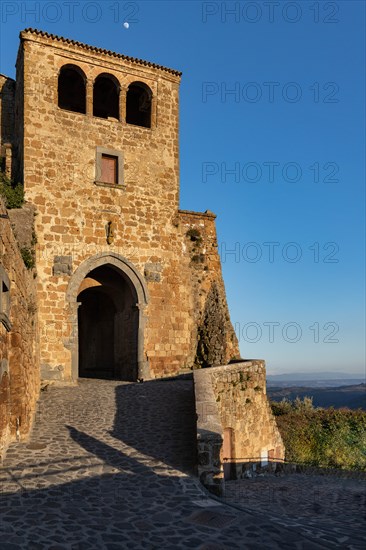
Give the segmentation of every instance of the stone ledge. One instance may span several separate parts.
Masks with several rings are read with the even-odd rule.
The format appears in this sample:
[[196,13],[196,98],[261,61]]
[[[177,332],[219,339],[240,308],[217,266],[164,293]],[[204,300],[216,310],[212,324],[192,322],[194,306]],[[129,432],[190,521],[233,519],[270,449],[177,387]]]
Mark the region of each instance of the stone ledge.
[[179,209],[178,211],[178,215],[181,216],[193,216],[197,217],[204,218],[216,219],[217,215],[212,212],[208,210],[204,212],[199,212],[187,210],[183,210]]
[[117,189],[121,191],[126,191],[127,187],[125,184],[112,184],[98,181],[94,181],[94,184],[97,186],[115,189]]

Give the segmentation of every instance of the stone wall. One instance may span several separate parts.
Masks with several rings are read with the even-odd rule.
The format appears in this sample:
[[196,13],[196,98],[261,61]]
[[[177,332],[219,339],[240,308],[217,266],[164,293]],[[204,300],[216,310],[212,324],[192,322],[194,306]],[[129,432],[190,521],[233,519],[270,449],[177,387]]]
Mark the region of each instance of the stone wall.
[[[202,482],[216,492],[222,492],[222,478],[240,478],[249,474],[253,469],[266,468],[276,468],[276,463],[284,461],[284,446],[266,395],[266,386],[265,363],[261,360],[243,361],[229,365],[195,371],[194,376],[197,414],[199,475]],[[221,442],[219,454],[217,450]]]
[[15,80],[0,74],[0,145],[2,146],[7,143],[12,143],[14,139],[14,124],[15,108],[14,104],[15,100]]
[[274,461],[282,461],[284,457],[284,450],[283,443],[266,395],[266,381],[265,362],[261,360],[253,360],[238,363],[212,370],[211,375],[212,384],[218,407],[222,425],[224,430],[231,429],[233,433],[233,447],[231,456],[226,455],[222,457],[232,459],[236,466],[236,476],[241,477],[249,464],[266,462],[268,458]]
[[204,214],[180,210],[176,219],[181,238],[183,242],[183,257],[185,261],[189,260],[189,273],[184,276],[184,281],[190,281],[189,290],[193,296],[193,307],[188,314],[194,319],[193,331],[190,339],[193,345],[194,356],[189,361],[196,366],[214,366],[226,364],[232,359],[239,357],[238,341],[231,323],[222,274],[220,257],[218,253],[218,247],[215,220],[216,216],[207,210]]
[[197,423],[197,471],[200,482],[211,492],[219,496],[224,494],[224,476],[222,459],[223,429],[209,371],[212,369],[194,370],[194,381],[195,403]]
[[[26,200],[34,205],[37,213],[36,220],[39,323],[41,347],[41,371],[43,378],[71,382],[77,378],[78,335],[76,273],[99,258],[112,265],[117,257],[132,269],[138,279],[146,285],[146,302],[140,304],[139,361],[148,365],[151,377],[174,374],[197,363],[220,364],[238,354],[238,345],[229,317],[217,248],[214,215],[179,211],[178,99],[180,76],[178,72],[128,58],[36,31],[29,30],[21,33],[21,42],[17,63],[17,100],[24,103],[18,106],[17,143],[24,144],[17,152],[17,160],[23,175]],[[58,108],[58,76],[61,66],[75,64],[86,75],[86,115]],[[120,89],[120,120],[93,116],[93,82],[100,73],[107,73],[119,82]],[[135,81],[146,83],[153,92],[151,129],[125,123],[126,92],[130,83]],[[98,185],[96,158],[97,147],[116,151],[123,155],[123,182],[119,185]],[[113,239],[107,239],[106,227],[113,227]],[[189,230],[198,229],[200,234],[197,240]],[[214,322],[208,323],[209,312],[214,312]],[[220,346],[210,350],[216,340]]]
[[13,154],[15,109],[15,81],[12,79],[0,74],[0,156],[2,159],[2,165],[0,169],[4,170],[7,176],[11,177],[13,169]]
[[0,458],[3,456],[9,443],[17,438],[22,439],[27,437],[31,427],[37,399],[39,394],[39,373],[37,339],[36,307],[36,286],[33,272],[28,271],[25,267],[14,236],[7,211],[0,198],[0,273],[2,277],[2,294],[0,302],[0,365]]

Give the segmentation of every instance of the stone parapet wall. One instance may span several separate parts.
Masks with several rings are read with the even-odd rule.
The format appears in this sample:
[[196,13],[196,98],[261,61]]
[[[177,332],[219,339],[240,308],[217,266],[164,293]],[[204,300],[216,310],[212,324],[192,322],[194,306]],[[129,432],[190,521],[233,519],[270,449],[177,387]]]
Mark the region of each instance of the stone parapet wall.
[[223,458],[232,459],[236,472],[235,476],[240,477],[246,471],[247,465],[259,463],[264,464],[271,461],[282,461],[284,457],[284,446],[266,395],[266,379],[265,362],[261,360],[249,360],[211,370],[211,380],[218,407],[222,425],[224,430],[232,429],[233,435],[233,445],[231,456],[224,455]]
[[[248,475],[248,470],[255,468],[274,468],[277,462],[284,461],[284,446],[266,395],[265,361],[260,360],[248,360],[220,367],[197,370],[194,374],[197,415],[198,447],[199,461],[199,478],[211,490],[216,484],[222,492],[222,474],[226,479],[237,478]],[[217,445],[222,441],[219,464],[217,460]]]
[[[2,458],[10,442],[16,439],[26,438],[31,428],[37,400],[39,393],[39,378],[36,312],[37,308],[36,287],[36,280],[32,271],[26,271],[8,216],[8,212],[0,198],[0,272],[10,286],[4,297],[5,286],[2,287],[0,322],[0,458]],[[9,308],[6,302],[9,298]]]

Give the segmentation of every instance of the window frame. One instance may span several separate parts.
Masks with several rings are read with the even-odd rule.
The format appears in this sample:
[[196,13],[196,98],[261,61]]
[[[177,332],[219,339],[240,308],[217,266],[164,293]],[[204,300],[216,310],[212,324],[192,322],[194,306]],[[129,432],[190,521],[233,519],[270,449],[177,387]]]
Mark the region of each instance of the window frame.
[[[105,181],[105,183],[114,184],[118,184],[118,170],[119,160],[118,156],[114,156],[103,154],[102,153],[101,162],[102,173],[101,177],[102,181]],[[106,172],[110,172],[111,177],[107,180],[104,179]],[[107,165],[110,163],[110,166]]]
[[[10,281],[8,276],[3,267],[0,264],[0,321],[8,332],[12,329],[12,324],[9,317],[10,313]],[[6,294],[4,297],[4,285],[6,288]]]
[[[125,105],[124,122],[127,126],[132,127],[142,128],[146,130],[152,130],[155,126],[153,117],[155,101],[154,100],[154,94],[153,90],[150,85],[143,81],[139,80],[133,80],[128,83],[126,88],[125,99]],[[144,91],[148,94],[150,103],[149,116],[150,114],[149,122],[149,126],[138,124],[134,122],[130,122],[126,119],[129,117],[128,102],[128,97],[129,91],[131,86],[134,86]]]
[[[92,114],[94,118],[99,118],[113,122],[120,122],[121,110],[121,85],[118,79],[112,74],[103,72],[96,76],[93,82],[92,99],[93,97],[92,106]],[[96,103],[96,87],[101,79],[107,80],[111,82],[117,95],[117,116],[115,117],[110,115],[108,116],[102,116],[95,113]]]
[[[87,115],[87,78],[85,72],[79,66],[71,63],[62,65],[59,69],[57,80],[57,105],[60,110],[85,116]],[[83,81],[83,109],[82,111],[60,106],[60,81],[62,72],[66,70],[73,71],[80,76]]]
[[[118,189],[125,189],[126,187],[124,181],[124,156],[122,152],[117,150],[96,146],[96,156],[95,179],[94,183],[97,185],[107,187]],[[102,181],[102,157],[104,156],[115,157],[117,160],[117,183],[112,184],[107,182]]]

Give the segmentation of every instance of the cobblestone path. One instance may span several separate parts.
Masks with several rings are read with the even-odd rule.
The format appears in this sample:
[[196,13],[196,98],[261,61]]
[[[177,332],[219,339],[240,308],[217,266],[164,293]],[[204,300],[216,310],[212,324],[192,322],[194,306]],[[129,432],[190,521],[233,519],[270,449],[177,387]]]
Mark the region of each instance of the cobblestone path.
[[305,532],[295,525],[287,527],[269,519],[267,513],[250,513],[233,508],[208,497],[194,477],[195,447],[194,407],[192,382],[188,380],[156,381],[134,384],[111,381],[82,380],[77,387],[51,388],[42,394],[33,432],[29,442],[13,444],[9,449],[0,472],[0,544],[1,550],[30,549],[64,550],[121,549],[164,549],[195,548],[203,550],[244,549],[287,549],[358,548],[357,544],[352,546],[325,539],[320,540],[313,531]]
[[237,506],[244,510],[264,514],[276,523],[297,529],[300,535],[311,535],[316,541],[332,543],[340,548],[366,548],[366,480],[334,476],[292,473],[279,476],[267,474],[248,479],[226,482],[226,490],[224,501]]

